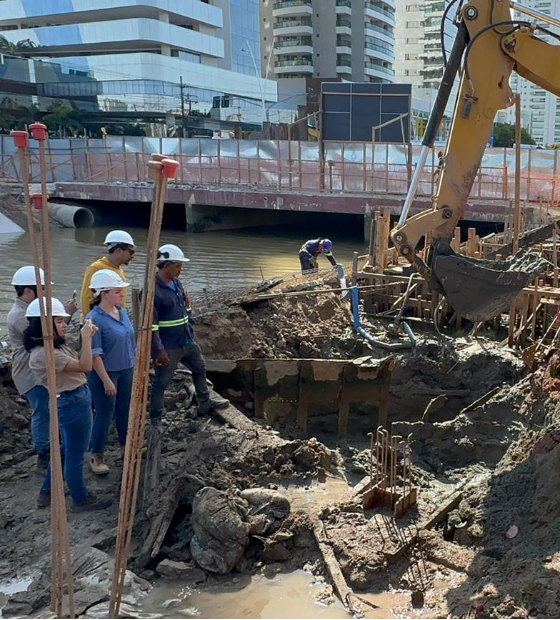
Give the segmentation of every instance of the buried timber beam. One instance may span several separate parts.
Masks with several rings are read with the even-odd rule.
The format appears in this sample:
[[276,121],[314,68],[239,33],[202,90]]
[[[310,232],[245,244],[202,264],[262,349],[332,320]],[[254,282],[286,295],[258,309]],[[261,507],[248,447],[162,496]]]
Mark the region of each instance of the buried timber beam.
[[313,533],[318,546],[338,596],[345,608],[356,617],[363,617],[362,606],[350,587],[348,586],[336,557],[328,539],[323,522],[318,519],[313,519]]

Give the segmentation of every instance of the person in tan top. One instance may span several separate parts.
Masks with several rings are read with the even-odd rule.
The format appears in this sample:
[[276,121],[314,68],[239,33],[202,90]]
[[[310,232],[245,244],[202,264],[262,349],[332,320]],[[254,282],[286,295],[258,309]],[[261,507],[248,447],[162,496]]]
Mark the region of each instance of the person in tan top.
[[[110,505],[112,501],[94,497],[85,485],[83,469],[85,454],[89,446],[92,424],[91,394],[88,387],[85,373],[92,371],[92,338],[98,328],[88,319],[81,330],[82,342],[82,349],[79,356],[66,345],[65,337],[67,326],[65,319],[68,315],[59,299],[52,298],[52,308],[54,331],[54,346],[59,427],[62,443],[62,453],[64,477],[72,498],[74,511],[78,512],[104,509]],[[26,314],[29,324],[24,333],[24,345],[26,350],[30,352],[29,367],[39,382],[47,388],[47,360],[44,346],[40,315],[40,300],[36,299],[28,305]],[[50,505],[51,478],[49,465],[37,502],[39,509]]]

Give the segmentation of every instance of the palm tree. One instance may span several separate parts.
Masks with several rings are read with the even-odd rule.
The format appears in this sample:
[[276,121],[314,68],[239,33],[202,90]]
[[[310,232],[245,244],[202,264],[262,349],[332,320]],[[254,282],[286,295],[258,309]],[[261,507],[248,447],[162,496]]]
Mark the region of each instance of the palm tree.
[[59,137],[65,137],[68,130],[73,136],[83,129],[83,125],[77,120],[81,115],[80,111],[72,107],[66,105],[60,101],[54,101],[49,107],[46,114],[42,120],[51,131],[55,131]]
[[0,52],[16,55],[24,55],[37,48],[37,44],[30,39],[25,39],[15,42],[10,41],[0,34]]

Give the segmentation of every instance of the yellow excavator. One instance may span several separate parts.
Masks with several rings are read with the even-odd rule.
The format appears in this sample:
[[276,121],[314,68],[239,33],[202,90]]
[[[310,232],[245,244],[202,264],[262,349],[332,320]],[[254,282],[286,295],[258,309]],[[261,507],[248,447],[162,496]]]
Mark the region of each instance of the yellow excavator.
[[[396,249],[429,281],[433,289],[442,294],[459,315],[476,322],[489,320],[502,312],[537,273],[546,268],[547,263],[537,255],[521,251],[504,262],[470,258],[456,254],[450,244],[457,223],[462,218],[469,195],[492,130],[496,111],[510,107],[514,101],[509,82],[512,71],[560,97],[560,46],[550,44],[538,36],[545,36],[560,40],[560,35],[542,24],[560,27],[560,21],[512,0],[459,0],[456,13],[457,33],[423,139],[422,148],[398,224],[391,236]],[[449,136],[432,208],[408,217],[424,165],[432,147],[457,75],[461,70],[461,79]],[[420,241],[431,232],[432,244],[424,262],[418,252]],[[514,18],[513,10],[523,15],[523,19]],[[452,0],[446,10],[457,4],[458,0]]]

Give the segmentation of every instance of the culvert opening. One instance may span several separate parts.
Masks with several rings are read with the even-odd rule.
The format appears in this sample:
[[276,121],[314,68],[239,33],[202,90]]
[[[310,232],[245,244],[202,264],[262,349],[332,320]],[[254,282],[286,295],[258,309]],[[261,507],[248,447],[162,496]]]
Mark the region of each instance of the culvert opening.
[[94,214],[88,209],[82,208],[78,208],[74,214],[73,221],[75,228],[88,228],[93,226],[95,222]]

